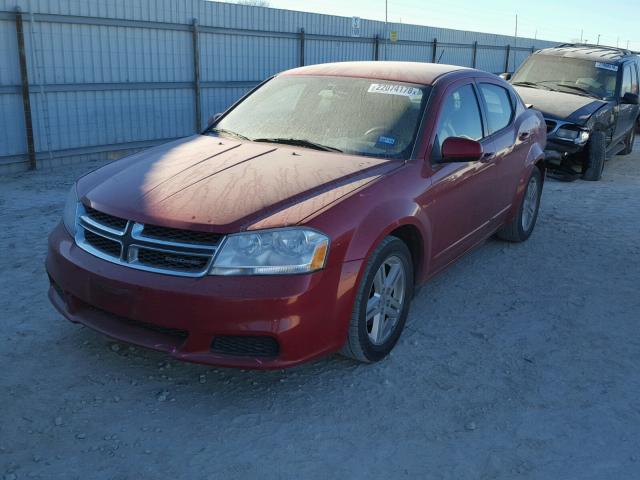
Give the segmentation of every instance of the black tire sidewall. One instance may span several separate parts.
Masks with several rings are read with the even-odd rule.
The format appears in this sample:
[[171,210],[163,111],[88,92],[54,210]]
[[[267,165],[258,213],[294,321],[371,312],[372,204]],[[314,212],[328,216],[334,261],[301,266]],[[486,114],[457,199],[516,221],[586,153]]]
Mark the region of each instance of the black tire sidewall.
[[636,133],[635,131],[635,127],[631,129],[631,130],[628,137],[626,146],[624,154],[631,154],[633,151]]
[[605,137],[603,132],[597,131],[593,133],[588,145],[588,157],[587,155],[588,165],[583,177],[587,180],[596,181],[601,178],[606,158],[606,152]]
[[[521,241],[527,240],[532,233],[536,225],[540,206],[542,191],[542,176],[539,169],[535,167],[528,179],[521,201],[517,220],[518,222],[518,231]],[[528,185],[532,178],[535,178],[537,183],[537,202],[534,217],[528,230],[524,230],[522,223],[522,219],[524,211],[524,207]]]
[[[403,241],[392,236],[392,240],[379,250],[371,260],[366,273],[361,282],[357,298],[360,300],[356,310],[358,326],[358,341],[363,352],[368,361],[375,362],[385,357],[393,348],[399,339],[405,325],[413,293],[414,282],[413,275],[413,266],[410,252]],[[391,336],[382,345],[374,345],[368,337],[366,321],[366,308],[371,287],[375,276],[380,266],[390,256],[397,256],[404,263],[405,280],[406,284],[405,299],[400,317]]]

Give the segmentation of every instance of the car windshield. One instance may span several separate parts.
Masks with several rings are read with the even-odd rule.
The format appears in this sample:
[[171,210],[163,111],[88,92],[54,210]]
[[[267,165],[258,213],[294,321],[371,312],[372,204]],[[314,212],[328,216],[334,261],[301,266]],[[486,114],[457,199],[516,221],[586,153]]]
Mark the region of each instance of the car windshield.
[[230,136],[249,140],[293,145],[322,150],[343,152],[353,154],[403,159],[409,158],[415,139],[419,123],[430,88],[420,85],[370,79],[346,77],[285,75],[274,78],[244,100],[205,133]]
[[582,95],[592,96],[605,99],[610,99],[615,97],[617,73],[618,68],[616,65],[595,61],[537,54],[530,56],[523,66],[515,73],[511,81],[513,85],[535,86]]

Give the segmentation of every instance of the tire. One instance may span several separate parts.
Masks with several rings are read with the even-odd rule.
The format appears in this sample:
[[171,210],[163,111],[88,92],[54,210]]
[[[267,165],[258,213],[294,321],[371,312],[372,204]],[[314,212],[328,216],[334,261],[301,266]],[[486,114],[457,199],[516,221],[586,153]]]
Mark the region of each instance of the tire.
[[503,240],[513,242],[522,242],[527,240],[533,232],[537,221],[543,185],[541,171],[535,166],[529,178],[529,179],[518,210],[518,213],[510,223],[504,225],[497,233],[497,237]]
[[634,145],[636,132],[635,127],[630,130],[630,131],[625,141],[625,149],[623,150],[618,154],[622,155],[628,155],[632,153]]
[[[405,324],[414,289],[413,265],[409,249],[403,241],[393,236],[388,236],[378,245],[370,257],[358,288],[348,331],[347,340],[341,352],[345,356],[364,363],[376,362],[387,356],[399,339]],[[385,282],[384,273],[388,274],[393,271],[398,273],[397,280],[390,292],[380,288]],[[375,310],[379,313],[367,316],[367,307],[377,305],[388,307],[380,312],[379,307]],[[387,312],[398,312],[389,318]],[[377,295],[376,291],[384,291],[383,296]],[[402,289],[402,299],[398,298]],[[377,337],[378,343],[372,339]]]
[[592,134],[588,144],[587,143],[586,169],[583,174],[583,179],[589,181],[598,181],[601,179],[606,157],[606,151],[605,136],[603,132],[597,131]]

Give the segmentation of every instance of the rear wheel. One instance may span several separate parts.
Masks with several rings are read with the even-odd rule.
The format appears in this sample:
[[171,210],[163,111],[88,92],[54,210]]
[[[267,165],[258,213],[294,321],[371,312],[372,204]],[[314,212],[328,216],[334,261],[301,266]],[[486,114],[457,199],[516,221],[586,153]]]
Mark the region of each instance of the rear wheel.
[[601,179],[606,157],[606,147],[605,136],[603,132],[597,131],[592,133],[588,145],[587,143],[586,169],[583,174],[583,179],[589,181],[597,181]]
[[629,133],[625,141],[625,149],[620,152],[620,155],[627,155],[632,153],[634,145],[636,133],[635,128],[632,128]]
[[390,352],[397,342],[403,330],[413,292],[413,267],[410,253],[405,243],[396,237],[390,236],[385,238],[375,250],[368,261],[365,272],[359,285],[349,327],[347,341],[341,353],[356,360],[369,363],[381,360]]
[[537,220],[542,190],[542,176],[538,168],[535,166],[529,178],[526,189],[522,198],[518,213],[512,221],[504,226],[497,232],[497,236],[501,239],[513,242],[522,242],[528,239],[533,231]]

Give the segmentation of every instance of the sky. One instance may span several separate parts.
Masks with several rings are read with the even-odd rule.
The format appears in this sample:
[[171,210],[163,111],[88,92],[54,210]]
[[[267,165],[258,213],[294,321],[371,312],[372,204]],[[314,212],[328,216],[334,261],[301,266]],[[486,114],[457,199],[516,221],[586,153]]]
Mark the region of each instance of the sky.
[[[613,1],[599,0],[539,0],[527,2],[502,0],[388,0],[388,21],[510,35],[515,34],[515,18],[518,14],[518,36],[563,42],[578,41],[582,38],[590,43],[596,43],[599,35],[601,44],[626,47],[628,40],[630,49],[640,50],[640,0],[617,0]],[[385,20],[385,0],[267,0],[270,7],[346,16],[357,16],[368,19]]]

